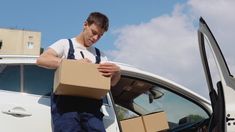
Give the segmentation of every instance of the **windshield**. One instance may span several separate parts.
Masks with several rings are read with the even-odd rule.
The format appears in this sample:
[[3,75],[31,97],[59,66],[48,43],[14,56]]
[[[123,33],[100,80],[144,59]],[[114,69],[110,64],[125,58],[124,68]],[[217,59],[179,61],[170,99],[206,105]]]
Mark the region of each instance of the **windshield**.
[[118,115],[118,120],[124,120],[132,117],[150,115],[148,114],[158,113],[162,112],[166,114],[167,118],[167,121],[169,125],[170,129],[178,128],[186,124],[191,124],[202,121],[209,118],[208,112],[202,107],[191,100],[181,95],[171,91],[166,87],[143,80],[125,77],[122,77],[118,84],[112,89],[112,93],[116,106],[119,106],[116,108]]
[[167,90],[160,88],[162,87],[154,86],[164,94],[163,96],[157,99],[153,99],[153,101],[154,102],[150,103],[148,93],[144,93],[135,98],[133,102],[136,108],[136,110],[140,110],[142,112],[141,114],[145,115],[151,113],[163,111],[167,113],[168,118],[170,121],[171,122],[178,124],[179,120],[183,117],[190,116],[196,116],[201,119],[204,119],[208,118],[208,114],[202,109],[198,107],[199,106],[186,99]]

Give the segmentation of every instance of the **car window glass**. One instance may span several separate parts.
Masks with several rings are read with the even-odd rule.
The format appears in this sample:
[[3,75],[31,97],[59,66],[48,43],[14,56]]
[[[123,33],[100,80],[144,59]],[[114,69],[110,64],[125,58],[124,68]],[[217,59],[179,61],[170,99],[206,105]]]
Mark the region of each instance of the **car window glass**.
[[[147,82],[143,80],[134,79],[126,77],[122,77],[117,86],[112,89],[112,93],[114,100],[116,104],[125,108],[129,110],[126,111],[131,111],[140,115],[145,115],[158,112],[165,112],[168,122],[170,129],[176,128],[186,124],[193,124],[202,121],[209,118],[208,113],[201,107],[194,102],[182,96],[171,91],[166,88],[159,85]],[[123,118],[129,118],[128,113],[130,112],[125,112],[127,115]]]
[[0,65],[0,89],[4,90],[15,91],[19,92],[20,90],[20,66],[18,65]]
[[[151,113],[153,113],[163,111],[167,114],[168,122],[171,128],[173,128],[179,125],[186,123],[190,123],[197,122],[201,120],[206,119],[208,118],[208,114],[200,107],[194,103],[174,93],[164,89],[157,86],[155,86],[155,88],[163,93],[162,97],[153,100],[151,104],[149,100],[149,95],[148,93],[144,93],[135,98],[133,102],[136,105],[138,105],[138,110],[140,107],[144,115]],[[186,122],[182,121],[186,118],[187,118]]]
[[104,99],[103,97],[102,101],[104,105],[109,105],[108,100],[107,94],[105,97],[104,95]]
[[140,116],[139,115],[128,109],[117,104],[115,104],[115,106],[117,113],[117,117],[119,121],[130,118],[136,117]]
[[24,65],[24,92],[33,94],[42,95],[49,95],[53,88],[54,72],[54,70],[42,68],[35,65]]
[[219,71],[214,58],[212,52],[212,51],[209,46],[209,42],[210,43],[207,37],[205,35],[204,38],[206,52],[206,55],[208,60],[208,64],[210,72],[212,78],[211,78],[213,86],[213,87],[217,92],[217,81],[218,83],[221,79],[219,73]]

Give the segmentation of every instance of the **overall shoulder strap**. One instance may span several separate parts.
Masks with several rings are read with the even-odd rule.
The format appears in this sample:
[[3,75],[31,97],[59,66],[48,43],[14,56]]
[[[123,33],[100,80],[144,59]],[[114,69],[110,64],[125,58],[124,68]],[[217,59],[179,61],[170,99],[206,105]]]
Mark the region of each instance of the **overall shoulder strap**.
[[100,50],[97,48],[95,48],[96,54],[96,64],[99,64],[101,60],[100,55]]
[[69,43],[69,49],[67,59],[75,59],[74,52],[73,44],[71,40],[72,39],[68,39]]

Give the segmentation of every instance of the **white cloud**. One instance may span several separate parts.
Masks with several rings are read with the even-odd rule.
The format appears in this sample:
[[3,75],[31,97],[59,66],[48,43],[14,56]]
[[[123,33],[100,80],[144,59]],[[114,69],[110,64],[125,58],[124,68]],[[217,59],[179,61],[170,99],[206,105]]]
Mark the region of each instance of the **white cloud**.
[[[174,11],[170,15],[166,14],[155,18],[146,23],[142,23],[138,25],[129,25],[117,30],[118,38],[115,43],[117,50],[111,52],[112,56],[114,56],[114,60],[134,65],[143,69],[165,77],[185,86],[190,88],[203,96],[208,97],[208,91],[205,85],[205,81],[200,58],[197,39],[197,26],[194,25],[196,17],[202,16],[209,20],[210,26],[212,22],[213,29],[216,29],[217,35],[220,36],[220,41],[227,39],[225,42],[232,44],[231,42],[235,29],[233,26],[232,30],[229,25],[233,25],[235,22],[235,18],[225,15],[232,15],[232,12],[235,12],[233,8],[235,4],[232,0],[225,2],[221,0],[215,1],[210,0],[206,1],[200,0],[191,0],[183,5],[176,5]],[[222,34],[224,30],[229,34]],[[186,8],[188,12],[185,12]]]
[[[233,0],[206,0],[190,0],[189,2],[188,0],[188,5],[191,9],[194,16],[203,16],[206,20],[218,42],[225,56],[227,61],[230,66],[234,66],[235,62],[234,57],[235,57],[235,53],[233,48],[230,47],[234,47],[235,37],[234,39],[235,29],[235,16],[234,14],[235,10],[234,5],[235,7],[235,1]],[[233,73],[235,73],[235,69],[231,67],[232,74]]]

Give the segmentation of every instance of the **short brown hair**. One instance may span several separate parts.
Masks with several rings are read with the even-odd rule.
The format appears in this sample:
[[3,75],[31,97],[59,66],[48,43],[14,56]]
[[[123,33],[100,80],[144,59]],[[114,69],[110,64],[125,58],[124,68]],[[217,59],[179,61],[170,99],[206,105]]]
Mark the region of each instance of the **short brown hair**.
[[90,25],[94,23],[106,31],[108,30],[109,26],[109,20],[107,16],[99,12],[91,12],[86,21],[88,22],[88,25]]

